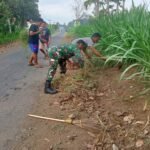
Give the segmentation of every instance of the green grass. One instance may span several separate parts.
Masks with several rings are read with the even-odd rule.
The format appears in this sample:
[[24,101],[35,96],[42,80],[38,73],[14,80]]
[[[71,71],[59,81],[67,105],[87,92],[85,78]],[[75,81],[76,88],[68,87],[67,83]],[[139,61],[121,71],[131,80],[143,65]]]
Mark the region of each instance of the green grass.
[[92,31],[94,31],[94,27],[89,24],[85,25],[80,25],[75,27],[71,27],[69,30],[69,34],[74,36],[77,37],[82,37],[91,36]]
[[58,25],[49,25],[48,27],[51,32],[51,34],[53,34],[57,32],[58,30]]
[[14,33],[10,34],[11,33],[4,34],[0,33],[0,45],[5,44],[6,44],[16,41],[19,37],[19,32]]
[[117,62],[122,62],[125,67],[126,67],[124,72],[122,74],[121,78],[124,78],[126,74],[130,69],[135,68],[136,68],[136,72],[127,77],[128,79],[132,78],[136,76],[141,76],[147,79],[150,79],[150,13],[146,10],[145,6],[139,6],[128,11],[107,15],[102,14],[97,18],[95,18],[91,21],[89,21],[89,25],[77,27],[73,30],[75,35],[80,37],[83,36],[88,36],[93,32],[100,32],[103,36],[101,41],[97,44],[97,49],[101,50],[101,54],[102,53],[109,58],[108,59],[107,62],[113,62],[119,63]]
[[19,35],[19,38],[25,48],[28,44],[28,30],[26,28],[22,30],[21,31]]

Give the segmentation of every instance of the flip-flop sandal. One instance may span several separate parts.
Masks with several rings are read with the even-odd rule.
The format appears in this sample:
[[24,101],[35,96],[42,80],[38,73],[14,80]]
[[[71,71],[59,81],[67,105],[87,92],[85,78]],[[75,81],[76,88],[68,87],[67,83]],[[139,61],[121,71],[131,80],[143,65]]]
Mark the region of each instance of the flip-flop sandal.
[[28,66],[34,66],[34,64],[28,64]]

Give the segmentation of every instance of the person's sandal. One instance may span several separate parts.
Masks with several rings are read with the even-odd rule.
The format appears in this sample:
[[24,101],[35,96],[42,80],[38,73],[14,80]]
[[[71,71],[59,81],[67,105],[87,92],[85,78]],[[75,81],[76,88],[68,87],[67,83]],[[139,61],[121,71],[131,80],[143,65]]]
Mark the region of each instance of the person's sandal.
[[33,63],[29,63],[28,66],[34,66],[34,64]]

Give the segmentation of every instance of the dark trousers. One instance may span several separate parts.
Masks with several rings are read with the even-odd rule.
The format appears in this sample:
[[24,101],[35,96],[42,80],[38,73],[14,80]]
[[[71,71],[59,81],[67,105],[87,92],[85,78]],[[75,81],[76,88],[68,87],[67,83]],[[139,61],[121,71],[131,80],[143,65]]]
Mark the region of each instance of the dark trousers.
[[58,63],[60,67],[61,72],[59,73],[64,74],[65,74],[67,70],[66,64],[67,65],[66,61],[68,60],[61,58],[58,60]]

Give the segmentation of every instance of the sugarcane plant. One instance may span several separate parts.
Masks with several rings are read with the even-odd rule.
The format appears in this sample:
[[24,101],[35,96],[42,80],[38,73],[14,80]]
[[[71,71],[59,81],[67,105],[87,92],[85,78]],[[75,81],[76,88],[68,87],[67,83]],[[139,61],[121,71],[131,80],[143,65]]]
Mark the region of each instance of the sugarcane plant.
[[99,44],[100,47],[104,49],[104,53],[108,56],[108,60],[106,62],[113,60],[121,61],[123,64],[127,66],[121,77],[122,78],[126,75],[124,74],[130,70],[131,69],[135,67],[137,72],[128,77],[128,79],[132,78],[132,77],[141,75],[146,78],[150,78],[150,42],[149,44],[150,36],[150,15],[145,6],[140,6],[136,8],[134,6],[130,11],[120,12],[122,13],[106,16],[102,16],[102,15],[98,18],[96,19],[95,26],[94,24],[95,28],[96,29],[104,33],[104,36],[102,40]]
[[[141,5],[135,8],[134,1],[132,0],[132,8],[129,10],[122,10],[118,12],[108,14],[100,12],[99,16],[95,17],[89,21],[89,24],[79,26],[78,28],[81,32],[76,32],[79,30],[74,29],[75,35],[81,37],[82,35],[87,36],[88,36],[94,32],[99,32],[103,35],[101,40],[97,45],[97,47],[103,55],[107,56],[108,59],[107,59],[106,63],[114,64],[122,63],[124,71],[123,72],[121,76],[121,79],[125,78],[130,79],[136,76],[140,77],[144,77],[144,78],[149,80],[150,78],[150,42],[149,44],[150,38],[150,14],[146,6],[147,5]],[[126,77],[126,73],[130,71],[128,70],[132,70],[130,75]],[[123,4],[124,6],[124,0],[121,4],[121,8]],[[80,30],[83,28],[84,26],[84,30]],[[97,62],[97,66],[99,65]]]

